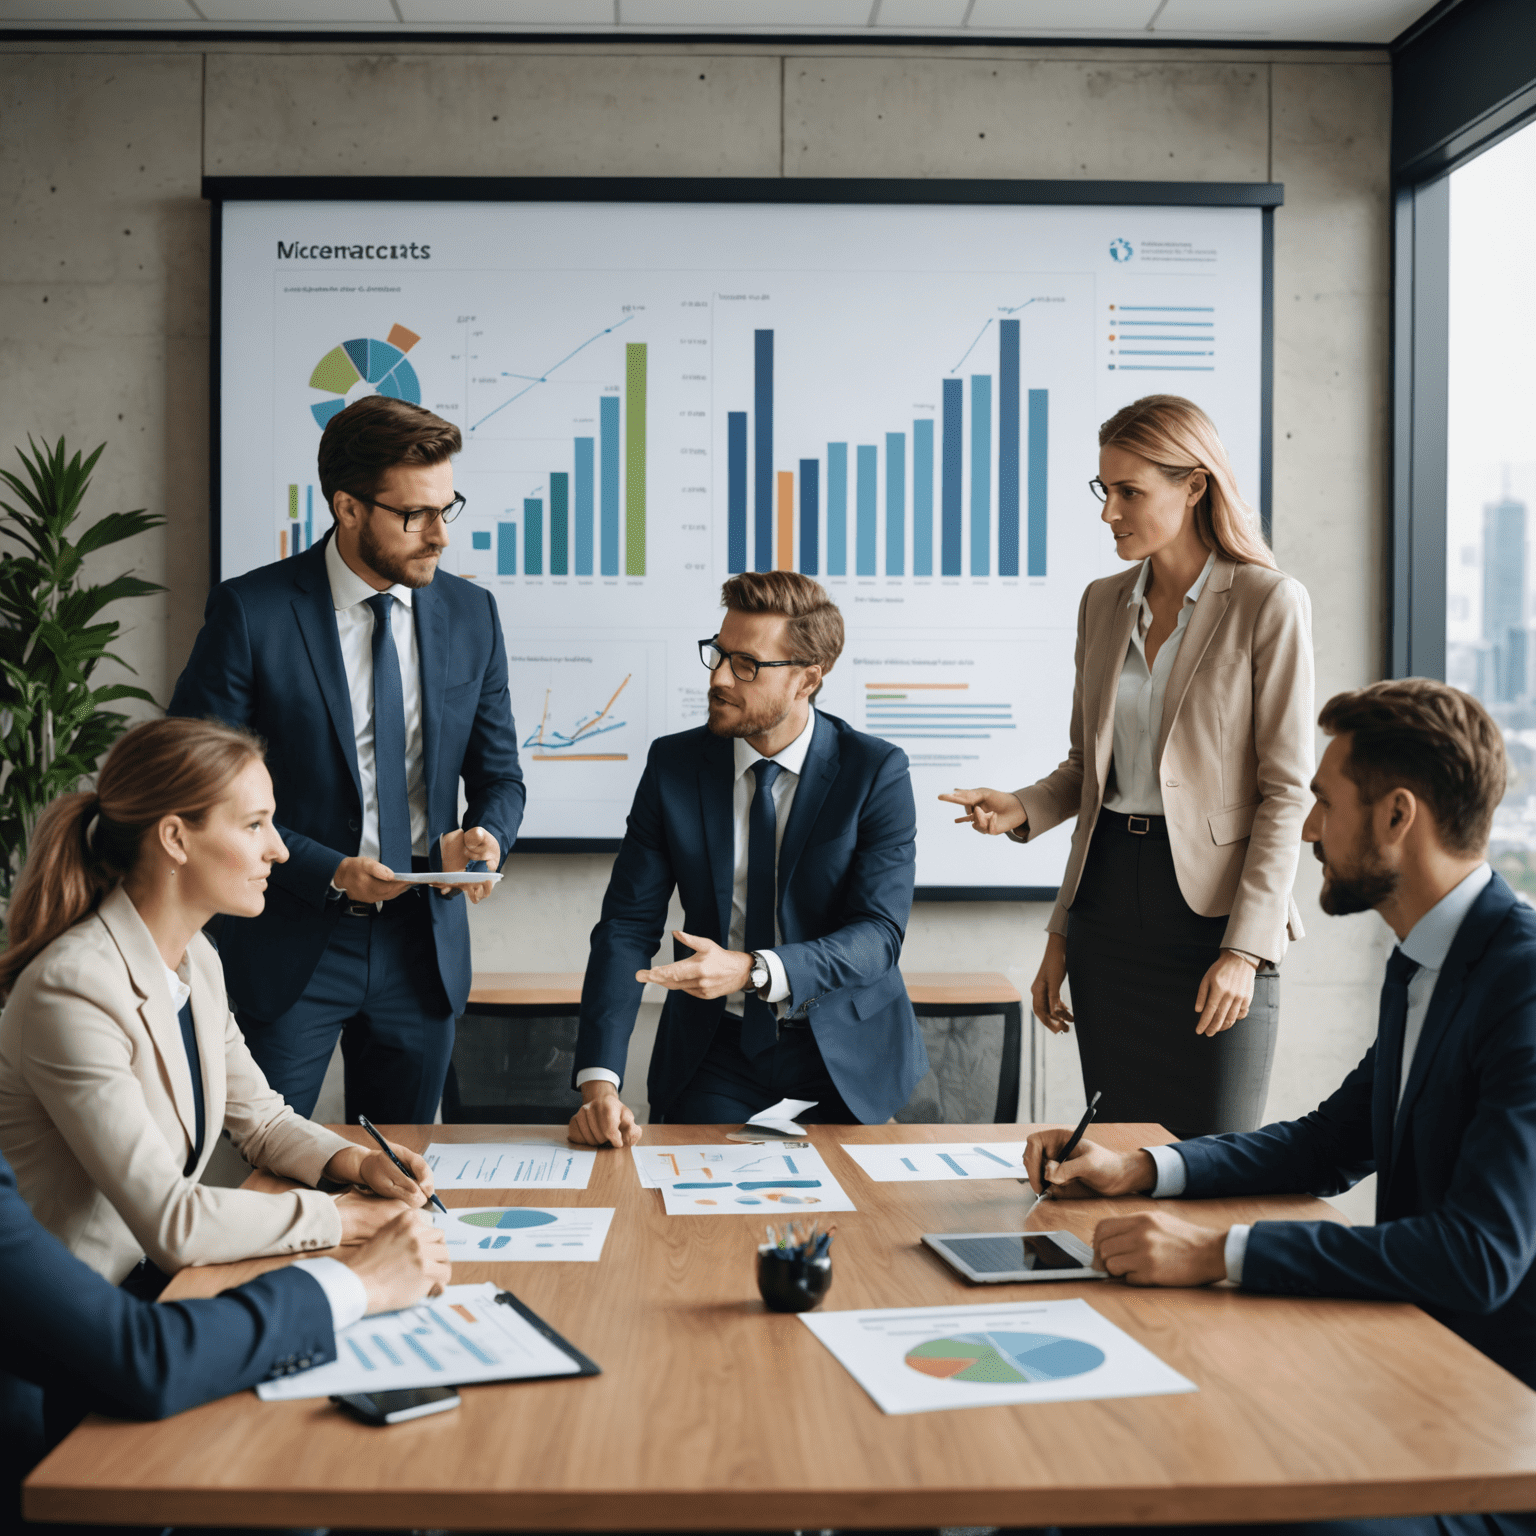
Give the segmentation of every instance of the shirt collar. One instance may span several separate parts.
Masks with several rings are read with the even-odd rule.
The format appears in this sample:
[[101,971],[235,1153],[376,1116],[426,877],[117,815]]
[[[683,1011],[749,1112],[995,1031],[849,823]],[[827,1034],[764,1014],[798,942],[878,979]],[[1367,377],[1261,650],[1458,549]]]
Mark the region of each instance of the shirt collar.
[[764,760],[775,762],[786,771],[800,776],[813,737],[816,720],[816,709],[810,706],[806,725],[797,738],[771,759],[766,759],[742,737],[734,738],[734,777],[738,779],[752,768],[757,761]]
[[[341,555],[334,532],[325,544],[325,559],[334,608],[339,612],[352,608],[377,595],[376,590],[352,570]],[[408,607],[412,607],[412,589],[396,583],[386,590]]]
[[1437,971],[1442,967],[1459,929],[1473,905],[1492,878],[1491,866],[1484,861],[1420,918],[1399,946],[1406,957],[1425,969]]
[[[178,1014],[190,997],[191,987],[178,971],[163,965],[165,978],[171,1001],[173,1013]],[[182,963],[182,970],[188,967],[185,958]]]
[[[1185,593],[1184,604],[1192,604],[1197,602],[1214,566],[1216,553],[1213,549],[1199,574]],[[1133,608],[1138,608],[1144,599],[1145,591],[1151,575],[1151,558],[1143,561],[1127,605]]]

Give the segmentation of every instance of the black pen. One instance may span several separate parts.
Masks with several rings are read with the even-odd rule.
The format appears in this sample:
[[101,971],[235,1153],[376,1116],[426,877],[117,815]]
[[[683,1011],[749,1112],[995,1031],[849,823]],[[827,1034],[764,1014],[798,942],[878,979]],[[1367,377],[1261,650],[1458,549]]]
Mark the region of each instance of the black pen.
[[[363,1115],[359,1113],[359,1124],[378,1144],[380,1148],[398,1170],[412,1182],[416,1182],[415,1178],[400,1160],[374,1125]],[[428,1196],[429,1202],[446,1215],[447,1209],[435,1194]]]
[[[1082,1139],[1089,1125],[1095,1117],[1097,1106],[1102,1096],[1102,1090],[1095,1092],[1074,1132],[1054,1160],[1058,1162],[1058,1166],[1068,1160]],[[1050,1192],[1045,1179],[1045,1159],[1042,1158],[1040,1174],[1041,1180],[1041,1189],[1035,1203],[1036,1204],[1048,1197]]]

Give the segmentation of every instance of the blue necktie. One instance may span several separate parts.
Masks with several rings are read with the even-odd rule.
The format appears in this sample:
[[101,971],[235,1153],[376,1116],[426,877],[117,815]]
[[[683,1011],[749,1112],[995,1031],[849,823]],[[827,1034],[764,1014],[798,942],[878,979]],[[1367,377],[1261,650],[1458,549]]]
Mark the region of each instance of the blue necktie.
[[398,654],[392,635],[390,613],[394,598],[387,591],[366,599],[376,618],[372,645],[373,675],[375,788],[378,809],[379,859],[395,873],[409,873],[412,868],[412,846],[411,818],[406,779],[406,733],[402,682]]
[[1378,1052],[1381,1070],[1389,1087],[1390,1096],[1388,1100],[1393,1118],[1401,1095],[1403,1062],[1408,1002],[1408,984],[1419,968],[1419,964],[1406,956],[1400,948],[1394,947],[1388,961],[1380,1002],[1378,1038]]
[[[772,948],[776,942],[777,873],[776,808],[772,791],[774,782],[782,770],[780,764],[764,759],[751,766],[757,782],[749,812],[749,825],[745,945],[749,952]],[[773,1009],[748,988],[745,1000],[742,1036],[743,1051],[750,1057],[772,1048],[777,1043],[777,1020]]]

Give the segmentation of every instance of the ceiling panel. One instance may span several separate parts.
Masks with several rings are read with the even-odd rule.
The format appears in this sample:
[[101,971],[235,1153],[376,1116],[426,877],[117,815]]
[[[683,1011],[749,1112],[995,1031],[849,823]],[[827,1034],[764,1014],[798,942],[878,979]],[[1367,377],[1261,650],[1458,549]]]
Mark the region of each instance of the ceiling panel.
[[959,27],[965,18],[970,0],[880,0],[876,18],[876,26],[918,29]]
[[0,24],[17,23],[53,24],[64,21],[76,22],[133,23],[159,24],[195,20],[195,15],[184,0],[0,0]]
[[1134,34],[1143,33],[1157,10],[1157,0],[977,0],[968,24],[969,30],[996,33],[1019,31],[1041,34],[1056,32],[1078,36],[1108,29]]
[[197,0],[197,7],[209,22],[229,24],[282,24],[288,26],[307,25],[313,27],[370,23],[398,27],[398,20],[388,0]]
[[1239,6],[1228,0],[1170,0],[1155,23],[1155,34],[1184,33],[1201,39],[1226,37],[1283,41],[1360,42],[1389,43],[1432,6],[1423,0],[1247,0]]
[[872,0],[619,0],[620,23],[637,26],[667,26],[696,30],[777,28],[850,30],[866,26],[872,10]]
[[425,26],[472,25],[517,25],[540,26],[553,29],[567,26],[612,25],[614,17],[614,0],[397,0],[402,17],[407,24]]

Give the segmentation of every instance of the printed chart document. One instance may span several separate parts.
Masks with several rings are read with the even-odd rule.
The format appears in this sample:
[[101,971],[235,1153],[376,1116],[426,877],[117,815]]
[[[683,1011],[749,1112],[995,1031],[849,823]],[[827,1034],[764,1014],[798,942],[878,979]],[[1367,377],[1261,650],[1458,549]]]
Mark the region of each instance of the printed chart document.
[[478,1189],[493,1190],[518,1188],[541,1189],[586,1189],[596,1160],[596,1151],[568,1147],[564,1142],[527,1140],[510,1142],[446,1144],[432,1143],[424,1155],[438,1190]]
[[1178,1394],[1199,1390],[1084,1301],[1073,1299],[1034,1303],[803,1313],[801,1319],[888,1415],[956,1408]]
[[871,1180],[879,1182],[900,1182],[1014,1178],[1024,1178],[1023,1142],[985,1142],[981,1143],[883,1144],[842,1144],[842,1150],[852,1157]]
[[431,1213],[435,1225],[445,1234],[451,1260],[480,1261],[598,1262],[615,1212],[613,1208],[543,1208],[519,1207],[454,1207],[447,1214]]
[[642,1185],[662,1190],[666,1214],[712,1215],[743,1214],[806,1216],[856,1209],[818,1152],[804,1142],[771,1144],[701,1144],[674,1147],[638,1146],[631,1148]]
[[441,1296],[413,1308],[363,1319],[336,1334],[337,1359],[331,1363],[258,1385],[257,1394],[264,1401],[302,1399],[342,1394],[593,1373],[596,1368],[495,1285],[449,1285]]

